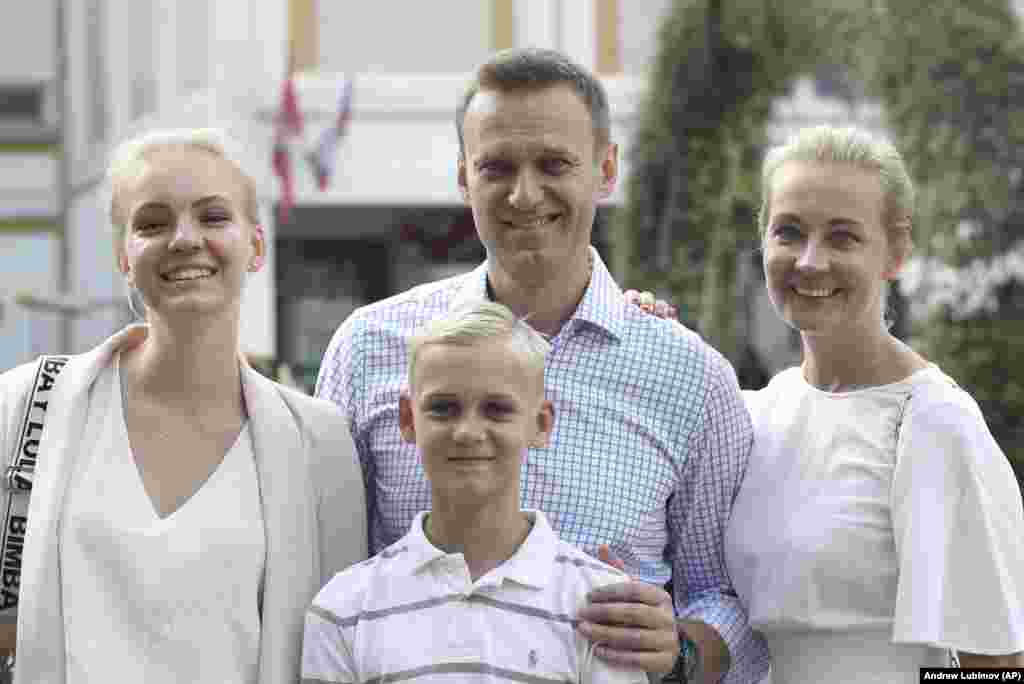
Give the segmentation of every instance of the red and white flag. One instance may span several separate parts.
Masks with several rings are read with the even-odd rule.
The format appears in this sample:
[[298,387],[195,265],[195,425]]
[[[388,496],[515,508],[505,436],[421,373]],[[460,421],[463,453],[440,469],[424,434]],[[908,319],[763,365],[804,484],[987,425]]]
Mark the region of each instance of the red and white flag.
[[317,179],[319,190],[326,190],[335,171],[338,145],[347,130],[351,116],[353,93],[353,82],[351,78],[346,77],[340,89],[338,103],[338,110],[334,122],[330,125],[320,134],[316,146],[308,152],[306,156]]
[[303,118],[298,102],[293,78],[290,71],[283,84],[280,106],[275,118],[273,155],[272,162],[274,172],[279,177],[281,185],[281,196],[278,206],[278,221],[285,224],[289,219],[294,202],[294,178],[292,173],[291,152],[292,146],[301,142],[303,133]]

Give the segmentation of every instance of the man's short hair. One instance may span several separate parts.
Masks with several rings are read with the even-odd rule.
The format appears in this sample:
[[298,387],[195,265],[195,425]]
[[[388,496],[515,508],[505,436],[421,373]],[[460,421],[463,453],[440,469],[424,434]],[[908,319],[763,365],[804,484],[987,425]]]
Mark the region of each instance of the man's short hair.
[[522,354],[530,370],[543,374],[545,358],[551,346],[545,337],[528,325],[524,319],[520,319],[504,304],[483,300],[460,308],[443,317],[429,321],[419,328],[411,337],[408,345],[409,361],[409,380],[411,385],[417,360],[422,349],[429,345],[446,345],[471,346],[489,339],[509,339],[517,351]]
[[511,48],[496,53],[476,70],[474,77],[466,87],[456,111],[456,125],[459,143],[459,157],[464,160],[465,150],[463,129],[466,112],[477,93],[489,90],[506,91],[521,90],[537,90],[560,84],[567,84],[578,94],[590,111],[595,144],[599,147],[611,141],[610,113],[607,95],[602,84],[594,75],[562,53],[555,50],[536,48]]

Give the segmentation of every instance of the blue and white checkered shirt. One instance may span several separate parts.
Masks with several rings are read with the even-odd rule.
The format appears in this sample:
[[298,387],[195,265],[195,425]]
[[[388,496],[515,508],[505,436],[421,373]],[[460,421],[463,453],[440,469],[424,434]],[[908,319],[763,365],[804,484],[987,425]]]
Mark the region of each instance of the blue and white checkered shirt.
[[[767,650],[751,631],[728,577],[723,554],[723,536],[731,505],[741,483],[752,444],[752,428],[732,367],[696,334],[671,321],[657,319],[628,303],[594,249],[592,279],[575,313],[554,338],[545,366],[546,397],[554,404],[554,429],[549,448],[530,450],[522,469],[522,507],[543,510],[560,537],[595,555],[599,545],[607,543],[631,575],[658,585],[671,580],[678,617],[700,620],[716,628],[729,646],[733,665],[725,682],[757,682],[767,669]],[[348,417],[367,481],[371,553],[375,553],[404,536],[417,512],[431,508],[430,488],[414,446],[403,442],[399,430],[399,395],[407,386],[407,339],[418,327],[463,302],[486,297],[486,262],[470,273],[421,286],[357,310],[340,327],[327,349],[317,383],[317,395],[336,402]]]

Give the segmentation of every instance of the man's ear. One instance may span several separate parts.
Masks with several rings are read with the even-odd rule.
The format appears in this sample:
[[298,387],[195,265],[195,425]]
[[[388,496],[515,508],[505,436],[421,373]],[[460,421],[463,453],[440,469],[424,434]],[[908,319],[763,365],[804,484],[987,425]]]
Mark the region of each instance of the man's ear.
[[405,442],[412,444],[416,443],[415,425],[411,399],[407,390],[403,390],[400,395],[399,400],[399,424],[401,436]]
[[469,203],[469,196],[467,178],[467,171],[465,157],[460,157],[457,170],[457,180],[460,192],[464,202]]
[[545,448],[549,445],[554,423],[554,411],[552,402],[548,400],[544,400],[536,416],[536,432],[534,437],[530,442],[529,446],[535,448]]
[[896,280],[912,253],[913,245],[910,219],[903,219],[889,229],[888,259],[883,276],[886,280]]
[[614,191],[618,175],[618,145],[614,143],[608,143],[605,148],[605,152],[600,164],[600,168],[601,178],[599,188],[599,199],[607,199]]

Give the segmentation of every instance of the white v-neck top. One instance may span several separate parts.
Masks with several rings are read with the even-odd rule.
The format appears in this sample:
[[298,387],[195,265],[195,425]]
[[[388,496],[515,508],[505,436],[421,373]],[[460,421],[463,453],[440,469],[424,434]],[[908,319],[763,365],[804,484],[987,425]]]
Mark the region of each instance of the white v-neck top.
[[129,443],[121,396],[117,362],[99,376],[90,410],[106,414],[89,416],[103,424],[94,449],[80,458],[71,478],[61,529],[60,560],[67,652],[67,681],[76,684],[108,684],[112,682],[250,684],[257,681],[260,634],[259,598],[265,559],[264,529],[252,443],[248,423],[211,477],[181,507],[165,518],[159,517],[139,475]]

